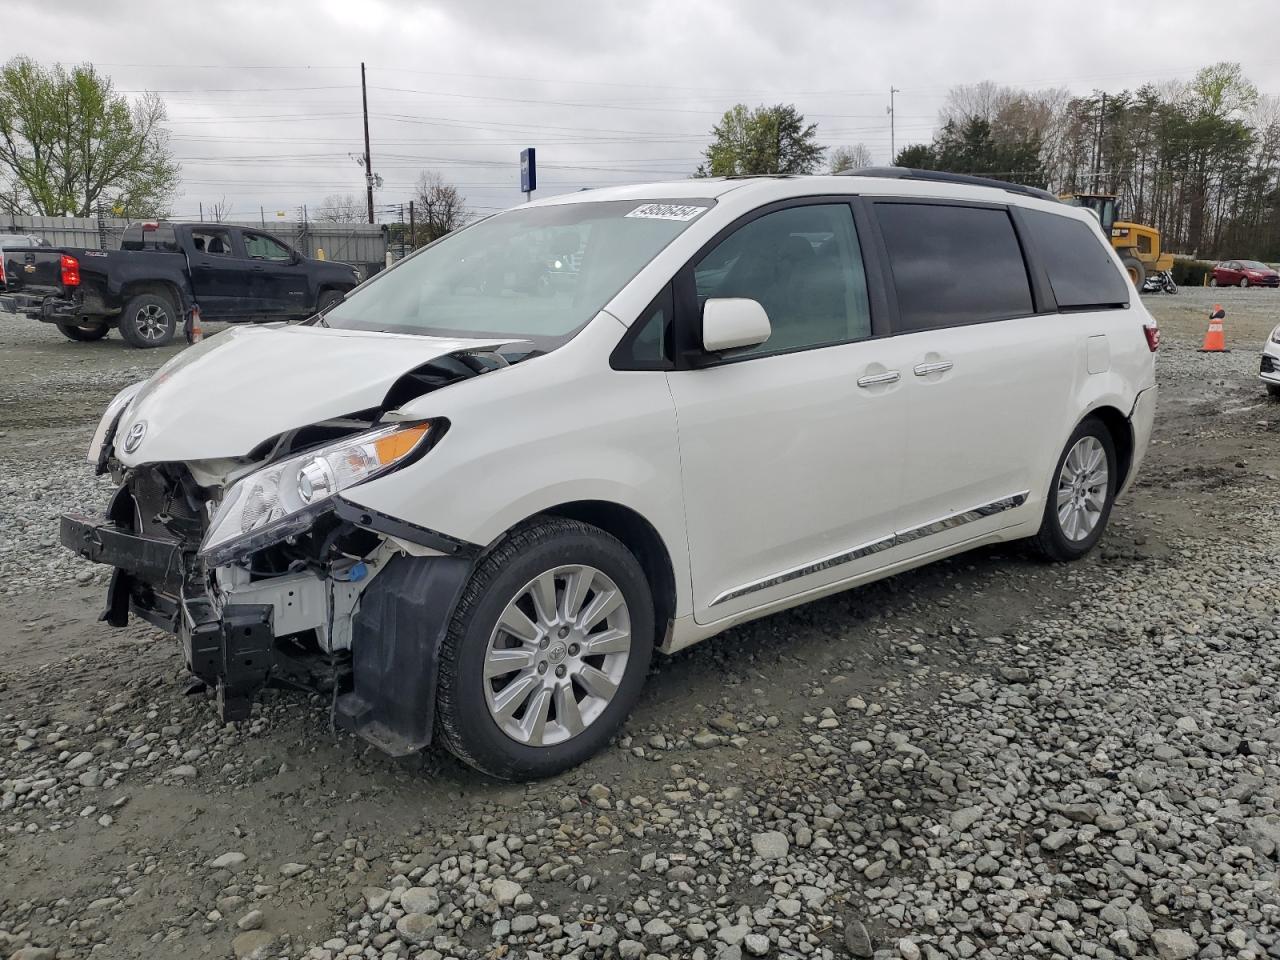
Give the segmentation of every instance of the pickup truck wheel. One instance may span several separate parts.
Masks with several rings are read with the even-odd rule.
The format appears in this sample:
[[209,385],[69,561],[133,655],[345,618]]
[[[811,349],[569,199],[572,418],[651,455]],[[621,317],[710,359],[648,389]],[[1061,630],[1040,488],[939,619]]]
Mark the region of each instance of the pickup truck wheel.
[[461,760],[496,778],[527,781],[551,776],[588,759],[608,742],[637,702],[653,651],[654,614],[650,588],[636,557],[621,542],[596,527],[563,518],[542,517],[509,534],[480,561],[458,603],[440,653],[437,699],[438,731],[449,750]]
[[172,340],[178,328],[176,308],[166,296],[149,293],[136,295],[128,301],[120,317],[118,323],[122,337],[132,346],[139,348],[149,348],[163,346]]
[[326,290],[319,295],[316,312],[321,314],[332,305],[342,299],[343,293],[336,290]]
[[104,322],[86,322],[80,324],[60,323],[56,324],[59,331],[70,340],[81,342],[86,342],[99,340],[105,337],[109,330],[109,325]]

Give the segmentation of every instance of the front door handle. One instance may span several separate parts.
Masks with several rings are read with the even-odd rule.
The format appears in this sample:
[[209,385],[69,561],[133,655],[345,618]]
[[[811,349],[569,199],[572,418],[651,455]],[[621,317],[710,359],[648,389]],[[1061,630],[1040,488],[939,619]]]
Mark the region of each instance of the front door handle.
[[900,375],[899,371],[894,370],[872,375],[863,376],[857,380],[857,385],[862,388],[866,388],[894,383],[900,379]]
[[951,370],[953,366],[953,362],[944,360],[939,361],[924,363],[918,365],[914,367],[914,374],[919,377],[923,377],[935,373],[941,373]]

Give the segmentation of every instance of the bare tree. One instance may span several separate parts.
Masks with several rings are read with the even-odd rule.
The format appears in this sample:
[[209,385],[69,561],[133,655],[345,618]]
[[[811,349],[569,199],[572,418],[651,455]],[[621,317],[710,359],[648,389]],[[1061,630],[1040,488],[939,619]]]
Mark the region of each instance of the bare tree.
[[829,159],[829,173],[837,174],[847,170],[854,170],[872,166],[873,162],[869,148],[862,142],[849,146],[839,146],[832,149]]
[[312,219],[325,222],[346,223],[360,222],[364,220],[367,212],[362,201],[358,201],[352,194],[341,195],[331,194],[324,199],[319,207],[309,212]]
[[465,205],[465,199],[454,185],[448,184],[437,171],[423,171],[418,180],[416,190],[416,244],[429,243],[466,224],[471,215]]
[[225,194],[217,201],[210,205],[210,213],[215,223],[221,223],[231,216],[234,208],[234,204],[226,200]]

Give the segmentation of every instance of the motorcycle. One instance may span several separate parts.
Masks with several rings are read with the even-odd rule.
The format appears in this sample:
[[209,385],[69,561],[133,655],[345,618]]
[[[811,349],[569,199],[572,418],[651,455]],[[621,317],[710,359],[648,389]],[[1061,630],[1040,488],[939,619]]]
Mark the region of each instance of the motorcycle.
[[1162,292],[1172,294],[1178,294],[1178,287],[1169,271],[1163,271],[1146,276],[1141,292],[1145,293],[1152,292]]

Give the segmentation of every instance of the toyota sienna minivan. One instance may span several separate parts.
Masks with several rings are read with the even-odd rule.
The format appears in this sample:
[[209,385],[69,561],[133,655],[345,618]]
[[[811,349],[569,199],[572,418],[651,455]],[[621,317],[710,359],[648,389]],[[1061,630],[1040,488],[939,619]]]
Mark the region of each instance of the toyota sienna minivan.
[[254,693],[269,681],[331,690],[337,722],[395,756],[440,739],[456,756],[497,778],[545,777],[587,759],[612,737],[636,702],[655,650],[669,654],[746,621],[988,543],[1025,539],[1055,562],[1079,559],[1100,540],[1116,497],[1132,484],[1153,427],[1157,331],[1095,219],[1039,190],[972,178],[890,168],[850,175],[705,179],[588,191],[523,205],[446,236],[359,287],[323,314],[300,323],[230,329],[190,348],[111,401],[93,438],[89,459],[120,484],[104,516],[64,515],[61,542],[85,557],[114,566],[104,618],[118,627],[137,615],[179,637],[188,668],[214,694],[223,719],[247,717]]

